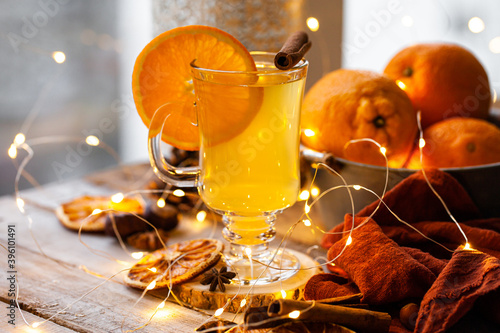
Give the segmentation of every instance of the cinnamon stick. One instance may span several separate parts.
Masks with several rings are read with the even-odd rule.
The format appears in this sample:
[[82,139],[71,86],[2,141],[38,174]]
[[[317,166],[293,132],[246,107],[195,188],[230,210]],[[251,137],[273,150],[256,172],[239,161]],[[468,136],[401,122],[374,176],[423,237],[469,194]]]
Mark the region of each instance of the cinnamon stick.
[[274,61],[275,66],[279,69],[284,70],[290,69],[294,66],[304,57],[305,53],[309,50],[312,45],[308,38],[308,34],[303,31],[298,31],[290,35],[281,49],[276,55]]
[[370,308],[368,304],[364,304],[358,303],[360,304],[340,304],[342,305],[340,306],[353,308],[368,309],[366,310],[370,309]]
[[268,308],[268,315],[272,317],[275,316],[285,316],[293,311],[297,310],[301,311],[300,315],[297,319],[318,322],[330,322],[350,328],[354,330],[367,331],[377,333],[385,333],[389,331],[389,327],[391,323],[391,316],[386,313],[354,308],[345,307],[338,305],[331,305],[314,302],[299,301],[284,299],[280,299],[271,303]]
[[244,319],[245,326],[249,329],[271,328],[293,321],[289,318],[273,318],[268,315],[268,306],[262,307],[251,307],[245,312]]
[[316,300],[316,302],[334,305],[356,304],[360,303],[360,301],[363,297],[363,293],[359,293],[357,294],[350,295],[344,296],[342,296],[331,298]]

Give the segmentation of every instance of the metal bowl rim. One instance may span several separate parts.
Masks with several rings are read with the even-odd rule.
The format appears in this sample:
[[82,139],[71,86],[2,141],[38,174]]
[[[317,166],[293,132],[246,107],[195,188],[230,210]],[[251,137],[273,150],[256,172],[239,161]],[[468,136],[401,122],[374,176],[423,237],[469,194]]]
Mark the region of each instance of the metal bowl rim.
[[[384,171],[387,169],[390,171],[396,172],[411,173],[420,171],[422,169],[395,168],[374,165],[357,162],[352,161],[345,159],[333,156],[334,160],[347,165],[353,165],[372,169],[380,171]],[[462,172],[483,171],[486,169],[500,168],[500,162],[496,162],[498,163],[493,163],[481,165],[464,167],[460,167],[438,168],[438,169],[445,172]]]

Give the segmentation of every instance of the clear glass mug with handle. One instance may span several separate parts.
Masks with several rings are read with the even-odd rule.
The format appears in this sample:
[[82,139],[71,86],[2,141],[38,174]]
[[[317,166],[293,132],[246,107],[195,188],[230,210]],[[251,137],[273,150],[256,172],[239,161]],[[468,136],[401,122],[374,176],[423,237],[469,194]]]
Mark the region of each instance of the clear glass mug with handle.
[[[294,256],[282,250],[274,251],[268,245],[275,236],[274,222],[278,213],[296,203],[300,189],[300,113],[308,65],[307,60],[302,60],[290,70],[279,70],[274,65],[274,53],[260,52],[251,52],[257,67],[257,72],[237,72],[214,70],[197,67],[195,60],[191,64],[191,72],[196,100],[195,110],[200,138],[200,167],[174,167],[166,162],[160,150],[161,133],[149,133],[149,157],[156,175],[165,182],[178,187],[196,187],[204,203],[212,210],[222,215],[224,225],[223,236],[230,244],[225,260],[238,274],[235,281],[242,284],[264,284],[288,278],[296,273],[300,265]],[[168,122],[161,109],[169,104],[159,108],[154,117]]]

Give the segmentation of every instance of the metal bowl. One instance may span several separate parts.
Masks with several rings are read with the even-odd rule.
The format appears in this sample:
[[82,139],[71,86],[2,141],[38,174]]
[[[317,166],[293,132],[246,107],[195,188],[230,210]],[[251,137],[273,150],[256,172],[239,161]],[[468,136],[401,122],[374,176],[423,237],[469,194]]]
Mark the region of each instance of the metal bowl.
[[[465,189],[479,208],[484,217],[500,217],[500,163],[460,168],[442,168],[441,170],[446,172],[453,176]],[[379,195],[382,195],[386,178],[386,168],[382,167],[354,162],[339,158],[328,157],[323,154],[309,151],[303,155],[310,162],[316,162],[326,159],[331,166],[344,178],[349,185],[360,185],[370,189]],[[339,188],[327,194],[318,201],[318,209],[325,227],[332,227],[342,222],[346,213],[352,213],[351,201],[346,188]],[[314,183],[322,192],[332,187],[345,185],[341,179],[324,168],[320,168]],[[387,190],[391,189],[402,180],[419,170],[389,168]],[[352,191],[356,213],[360,210],[377,199],[373,194],[363,190]]]

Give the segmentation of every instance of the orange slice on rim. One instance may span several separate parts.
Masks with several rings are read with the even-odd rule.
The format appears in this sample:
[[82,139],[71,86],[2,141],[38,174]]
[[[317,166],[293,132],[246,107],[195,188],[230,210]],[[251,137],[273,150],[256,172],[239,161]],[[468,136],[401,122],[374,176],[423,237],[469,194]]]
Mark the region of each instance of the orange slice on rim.
[[191,279],[199,275],[216,264],[220,259],[224,246],[221,241],[213,239],[196,239],[177,243],[151,253],[140,260],[131,268],[125,279],[125,283],[132,287],[142,289],[159,289],[178,284]]
[[100,196],[90,196],[86,195],[64,203],[57,208],[55,213],[61,223],[67,228],[78,231],[80,229],[85,232],[101,232],[105,230],[105,221],[108,214],[120,212],[128,213],[143,214],[145,209],[145,204],[137,199],[133,198],[124,198],[118,202],[114,202],[110,197]]
[[[196,67],[227,71],[256,71],[254,60],[248,51],[239,41],[229,34],[217,28],[195,25],[172,29],[163,33],[152,40],[142,51],[137,58],[134,68],[132,80],[133,95],[137,110],[144,124],[149,127],[151,136],[159,134],[166,116],[162,136],[162,140],[178,148],[186,150],[198,150],[200,140],[197,126],[192,125],[197,123],[194,106],[195,98],[193,81],[190,63],[196,60]],[[240,124],[249,124],[258,109],[262,95],[261,90],[241,87],[231,90],[220,88],[213,88],[211,104],[208,127],[217,133],[222,133],[214,140],[219,142],[239,134],[244,126]],[[152,124],[153,115],[157,112],[167,113],[162,117],[156,117]]]

